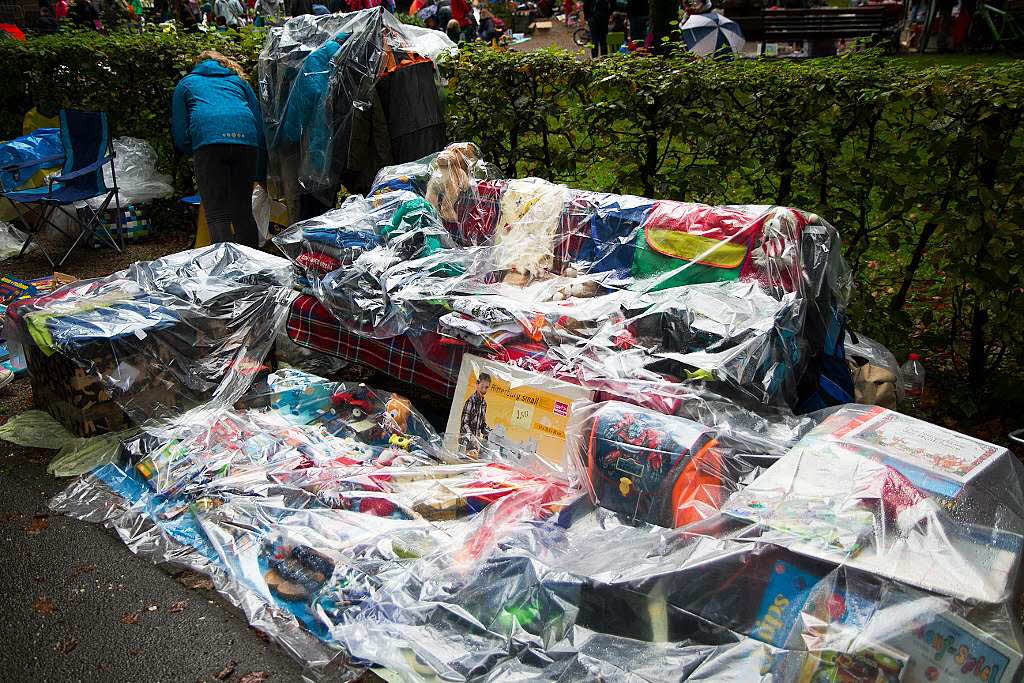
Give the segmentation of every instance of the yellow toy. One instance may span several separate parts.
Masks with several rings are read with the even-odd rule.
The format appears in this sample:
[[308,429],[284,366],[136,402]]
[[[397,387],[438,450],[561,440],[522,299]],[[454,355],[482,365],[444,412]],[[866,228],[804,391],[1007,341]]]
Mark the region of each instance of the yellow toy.
[[408,451],[410,449],[411,439],[410,437],[394,434],[389,439],[389,445],[394,448]]

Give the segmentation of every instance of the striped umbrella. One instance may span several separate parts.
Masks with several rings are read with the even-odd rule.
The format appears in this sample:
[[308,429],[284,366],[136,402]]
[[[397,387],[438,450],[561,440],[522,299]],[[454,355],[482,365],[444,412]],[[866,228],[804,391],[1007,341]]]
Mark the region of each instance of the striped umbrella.
[[745,40],[738,24],[727,17],[714,12],[691,14],[681,28],[682,35],[689,50],[694,53],[703,56],[718,54],[724,52],[740,52],[745,44]]

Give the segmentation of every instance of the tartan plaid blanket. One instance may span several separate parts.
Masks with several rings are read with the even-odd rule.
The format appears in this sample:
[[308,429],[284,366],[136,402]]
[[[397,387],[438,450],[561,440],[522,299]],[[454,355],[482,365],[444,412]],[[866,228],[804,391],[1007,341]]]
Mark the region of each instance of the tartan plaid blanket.
[[293,341],[303,347],[319,351],[364,365],[387,374],[400,381],[414,384],[441,396],[453,397],[464,347],[440,344],[436,335],[426,335],[419,341],[424,342],[432,360],[451,372],[444,377],[428,366],[418,354],[410,339],[404,335],[386,339],[376,339],[360,336],[349,331],[312,296],[302,295],[293,300],[287,324],[287,333]]

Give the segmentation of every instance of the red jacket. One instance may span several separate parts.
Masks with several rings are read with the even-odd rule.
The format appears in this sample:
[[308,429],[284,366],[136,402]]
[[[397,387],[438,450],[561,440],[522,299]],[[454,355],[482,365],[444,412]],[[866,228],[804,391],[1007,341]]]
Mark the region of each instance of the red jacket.
[[458,23],[460,27],[464,28],[473,24],[473,14],[472,9],[467,0],[451,0],[451,6],[452,16]]

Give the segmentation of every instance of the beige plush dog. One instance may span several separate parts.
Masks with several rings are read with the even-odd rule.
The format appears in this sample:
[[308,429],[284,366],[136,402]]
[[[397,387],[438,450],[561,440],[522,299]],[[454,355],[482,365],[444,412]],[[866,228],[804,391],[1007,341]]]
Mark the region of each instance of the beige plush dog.
[[887,407],[894,407],[897,401],[896,383],[898,378],[892,371],[886,368],[870,364],[858,365],[851,360],[851,373],[853,377],[855,393],[855,399],[857,403]]
[[447,147],[438,154],[435,160],[436,167],[432,173],[426,189],[425,198],[438,212],[442,219],[453,222],[457,220],[455,204],[461,194],[470,187],[471,181],[470,170],[473,164],[478,161],[478,154],[475,145],[468,143],[455,143]]

